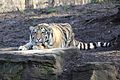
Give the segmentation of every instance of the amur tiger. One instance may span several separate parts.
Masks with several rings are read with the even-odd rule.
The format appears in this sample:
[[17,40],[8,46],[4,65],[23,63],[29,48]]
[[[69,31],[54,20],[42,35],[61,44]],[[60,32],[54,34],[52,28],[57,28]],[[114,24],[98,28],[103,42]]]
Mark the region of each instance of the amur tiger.
[[19,47],[19,50],[35,50],[44,49],[59,48],[64,48],[75,47],[81,49],[94,49],[98,47],[106,47],[111,46],[111,42],[99,42],[89,43],[85,43],[75,40],[73,31],[71,25],[68,23],[48,23],[50,24],[44,23],[40,23],[42,24],[37,24],[39,25],[32,27],[34,26],[29,27],[30,31],[30,38],[28,43],[24,45]]

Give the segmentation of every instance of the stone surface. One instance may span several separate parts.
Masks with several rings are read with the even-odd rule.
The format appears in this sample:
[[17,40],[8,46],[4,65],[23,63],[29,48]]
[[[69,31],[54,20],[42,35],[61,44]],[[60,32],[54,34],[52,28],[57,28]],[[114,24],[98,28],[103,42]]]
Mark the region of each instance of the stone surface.
[[72,79],[75,80],[117,80],[116,75],[117,77],[117,71],[114,65],[111,65],[107,63],[101,63],[103,64],[99,63],[95,63],[91,64],[87,64],[83,66],[78,67],[78,69],[77,69],[71,73],[72,75]]
[[51,52],[42,52],[41,54],[41,50],[38,54],[38,52],[33,54],[32,53],[15,51],[14,52],[12,51],[5,51],[1,50],[0,55],[0,80],[56,80],[57,76],[56,77],[57,73],[56,71],[59,71],[57,66],[56,67],[56,62],[55,55],[50,53]]
[[[97,61],[96,58],[102,58],[102,56],[106,56],[106,59],[109,57],[104,54],[112,54],[109,52],[99,52],[101,53],[93,52],[89,53],[89,55],[85,52],[75,48],[61,49],[52,49],[38,50],[20,51],[9,51],[10,49],[14,49],[12,48],[6,48],[4,49],[0,49],[0,80],[117,80],[118,72],[118,70],[115,63],[106,60],[105,62],[100,60]],[[73,59],[76,58],[76,60],[78,57],[82,59],[78,61],[80,62],[74,62]],[[78,56],[77,56],[79,53],[82,57]],[[101,57],[94,57],[96,56],[100,56],[101,54]],[[84,59],[85,58],[86,58],[86,62]],[[116,54],[118,53],[120,52],[116,52]],[[115,59],[114,56],[113,59]],[[73,63],[75,64],[70,64]],[[91,61],[92,60],[94,61]],[[69,67],[70,66],[72,67]]]

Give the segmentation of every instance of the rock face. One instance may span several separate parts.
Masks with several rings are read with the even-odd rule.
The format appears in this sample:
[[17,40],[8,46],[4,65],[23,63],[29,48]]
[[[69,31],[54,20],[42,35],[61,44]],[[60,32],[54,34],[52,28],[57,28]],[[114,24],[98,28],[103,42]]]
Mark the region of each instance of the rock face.
[[[86,56],[91,56],[85,54],[79,50],[74,48],[70,48],[68,49],[49,49],[36,51],[32,50],[28,51],[4,51],[8,49],[2,50],[0,52],[0,80],[117,80],[118,73],[118,69],[114,66],[117,66],[111,62],[85,62],[85,61],[79,64],[75,63],[77,64],[71,65],[70,63],[74,62],[72,59],[68,61],[68,60],[71,56],[75,59],[74,55],[80,54]],[[71,66],[70,70],[69,68],[68,70],[67,66]],[[93,60],[95,59],[93,58],[92,58]]]
[[0,62],[0,79],[3,80],[56,80],[57,76],[56,78],[57,72],[55,71],[59,71],[56,65],[56,60],[54,54],[51,54],[47,52],[45,52],[46,54],[40,52],[40,54],[30,54],[15,52],[8,52],[10,51],[5,52],[3,51],[0,55],[1,55]]
[[72,75],[72,79],[75,80],[118,80],[116,79],[117,73],[117,71],[114,65],[112,65],[105,63],[100,64],[102,63],[95,63],[93,64],[87,64],[83,66],[80,67],[71,73]]

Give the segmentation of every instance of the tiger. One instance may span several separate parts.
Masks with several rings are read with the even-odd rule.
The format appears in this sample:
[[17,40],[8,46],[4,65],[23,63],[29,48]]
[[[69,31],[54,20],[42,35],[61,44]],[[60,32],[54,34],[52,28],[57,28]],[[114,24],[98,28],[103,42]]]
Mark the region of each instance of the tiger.
[[75,39],[75,35],[72,29],[72,26],[68,23],[41,23],[35,26],[31,26],[29,27],[30,33],[29,42],[24,45],[19,47],[19,50],[36,50],[45,49],[60,48],[66,48],[73,47],[81,49],[79,50],[83,50],[94,49],[100,47],[107,47],[111,46],[111,42],[93,42],[87,43],[79,41]]

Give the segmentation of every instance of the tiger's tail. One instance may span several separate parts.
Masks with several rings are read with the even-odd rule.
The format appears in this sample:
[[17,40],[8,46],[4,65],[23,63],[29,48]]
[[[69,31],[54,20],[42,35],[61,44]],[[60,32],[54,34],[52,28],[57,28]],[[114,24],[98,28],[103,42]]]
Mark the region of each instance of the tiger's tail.
[[93,49],[101,47],[110,47],[112,44],[109,42],[92,42],[88,43],[80,42],[75,40],[74,45],[76,47],[80,49],[81,50],[86,50]]

